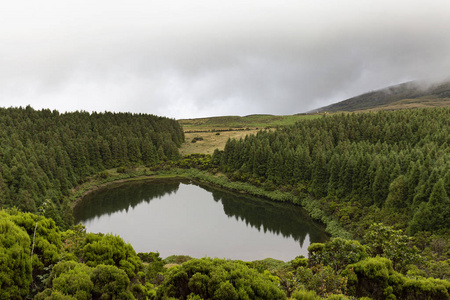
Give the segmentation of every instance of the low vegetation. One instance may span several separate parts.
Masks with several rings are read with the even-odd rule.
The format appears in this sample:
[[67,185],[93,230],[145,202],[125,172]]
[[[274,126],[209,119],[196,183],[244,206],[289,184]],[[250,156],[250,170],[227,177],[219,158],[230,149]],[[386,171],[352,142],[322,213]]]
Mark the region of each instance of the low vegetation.
[[224,149],[226,143],[228,139],[239,139],[244,137],[249,134],[255,134],[260,130],[256,129],[247,129],[245,130],[226,130],[219,132],[215,131],[197,132],[184,132],[186,140],[181,146],[180,151],[182,156],[190,155],[199,153],[212,155],[215,149]]

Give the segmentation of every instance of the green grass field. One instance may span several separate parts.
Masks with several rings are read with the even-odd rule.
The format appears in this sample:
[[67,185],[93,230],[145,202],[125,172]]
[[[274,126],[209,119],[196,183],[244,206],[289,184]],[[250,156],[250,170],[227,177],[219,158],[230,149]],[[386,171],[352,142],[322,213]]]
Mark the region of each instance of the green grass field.
[[[280,126],[285,126],[294,124],[299,121],[321,117],[323,114],[298,114],[296,115],[286,115],[282,116],[270,115],[251,115],[242,117],[236,116],[227,116],[191,119],[186,119],[178,120],[183,127],[185,134],[186,141],[182,146],[180,150],[182,155],[186,155],[196,153],[212,154],[216,148],[222,151],[229,138],[234,139],[244,138],[247,134],[254,134],[261,130],[273,128]],[[200,138],[195,143],[191,142],[195,138]]]
[[184,119],[178,120],[183,127],[185,131],[193,131],[210,130],[214,129],[216,130],[220,129],[221,130],[231,128],[237,129],[238,128],[249,128],[254,129],[273,128],[279,126],[291,125],[298,121],[308,119],[316,118],[321,116],[321,114],[298,114],[294,115],[285,115],[281,116],[275,115],[251,115],[242,117],[238,116],[226,116],[190,119]]

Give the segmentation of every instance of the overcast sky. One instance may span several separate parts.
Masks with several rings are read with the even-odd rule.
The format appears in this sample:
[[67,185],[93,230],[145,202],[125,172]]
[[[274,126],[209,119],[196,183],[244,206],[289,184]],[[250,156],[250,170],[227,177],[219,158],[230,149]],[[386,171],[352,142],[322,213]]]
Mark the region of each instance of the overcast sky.
[[35,109],[48,108],[63,112],[79,110],[147,113],[177,118],[189,118],[224,115],[273,114],[293,114],[307,111],[373,90],[415,79],[437,79],[450,77],[450,1],[358,0],[259,0],[255,1],[235,0],[175,0],[153,1],[79,0],[29,1],[13,0],[0,3],[0,107],[32,105]]

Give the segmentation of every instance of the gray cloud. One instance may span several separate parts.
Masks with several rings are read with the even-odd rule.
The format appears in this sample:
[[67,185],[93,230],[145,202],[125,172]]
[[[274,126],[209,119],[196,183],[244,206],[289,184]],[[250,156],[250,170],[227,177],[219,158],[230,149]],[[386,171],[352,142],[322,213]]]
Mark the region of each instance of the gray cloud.
[[306,111],[372,90],[414,79],[449,77],[450,64],[450,40],[447,36],[450,28],[450,3],[446,1],[358,1],[354,0],[332,1],[234,1],[137,1],[133,0],[125,4],[120,1],[74,1],[69,4],[64,1],[15,1],[5,5],[0,12],[0,39],[4,44],[0,49],[0,107],[30,105],[36,108],[49,108],[64,111],[80,110],[141,112],[180,118],[220,115],[243,115],[256,113],[291,114]]

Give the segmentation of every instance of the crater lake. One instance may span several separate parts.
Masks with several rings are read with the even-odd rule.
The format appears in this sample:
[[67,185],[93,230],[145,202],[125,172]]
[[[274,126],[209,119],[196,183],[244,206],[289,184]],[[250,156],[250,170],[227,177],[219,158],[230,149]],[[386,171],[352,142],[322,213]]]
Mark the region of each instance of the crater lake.
[[89,232],[111,233],[120,236],[132,245],[136,252],[159,252],[162,258],[172,255],[188,255],[196,258],[211,257],[234,259],[249,261],[270,258],[288,261],[299,255],[307,256],[307,247],[313,242],[323,242],[329,239],[322,225],[312,220],[304,209],[294,204],[276,202],[256,197],[224,190],[186,180],[174,179],[152,179],[152,180],[115,184],[88,194],[74,207],[75,222],[83,224]]

